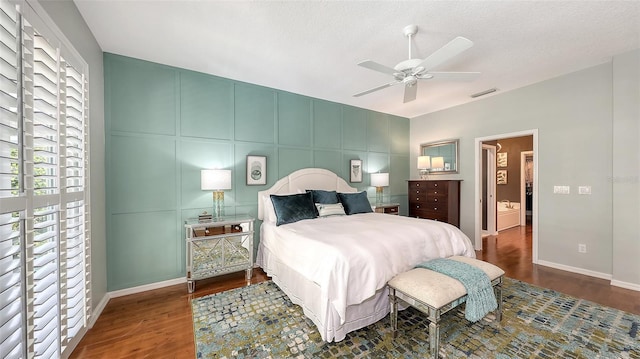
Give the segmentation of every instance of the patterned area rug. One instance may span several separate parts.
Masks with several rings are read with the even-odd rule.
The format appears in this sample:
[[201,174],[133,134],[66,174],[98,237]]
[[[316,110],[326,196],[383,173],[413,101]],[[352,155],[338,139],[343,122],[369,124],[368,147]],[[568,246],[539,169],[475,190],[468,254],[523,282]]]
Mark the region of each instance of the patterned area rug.
[[[291,303],[285,294],[271,281],[194,299],[192,305],[197,358],[425,358],[429,355],[427,322],[421,313],[411,308],[400,312],[398,322],[398,337],[393,340],[388,316],[377,323],[349,334],[346,339],[337,343],[323,343],[313,323],[305,317],[300,307]],[[455,310],[445,315],[441,325],[441,357],[452,358],[640,358],[640,316],[635,315],[506,278],[503,287],[504,310],[502,322],[496,322],[492,313],[477,323],[466,322],[463,311]]]

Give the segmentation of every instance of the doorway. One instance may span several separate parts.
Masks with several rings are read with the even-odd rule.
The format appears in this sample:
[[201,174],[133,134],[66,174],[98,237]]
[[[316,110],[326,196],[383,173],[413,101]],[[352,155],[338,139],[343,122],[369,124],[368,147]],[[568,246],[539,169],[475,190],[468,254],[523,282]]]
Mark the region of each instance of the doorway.
[[[475,233],[474,242],[476,250],[482,250],[482,235],[495,235],[498,230],[498,213],[495,209],[500,201],[506,202],[510,208],[517,201],[521,209],[515,216],[517,225],[526,224],[526,208],[527,200],[526,181],[525,177],[525,190],[521,191],[522,175],[523,168],[520,164],[522,156],[529,156],[531,168],[529,182],[531,197],[529,201],[531,206],[532,255],[533,263],[538,263],[538,210],[537,201],[538,173],[537,168],[538,158],[537,154],[538,138],[537,129],[525,131],[495,135],[475,139],[475,204]],[[506,154],[501,156],[500,163],[506,158],[513,163],[501,163],[499,168],[488,164],[492,157],[497,164],[497,153],[501,152],[501,148],[498,144],[500,140],[505,141],[517,137],[531,137],[533,150],[525,151],[510,149],[510,158]],[[492,185],[498,188],[493,194],[493,198],[489,198]],[[499,169],[500,173],[500,179],[501,185],[495,185]],[[495,230],[491,232],[491,223],[496,223]],[[491,149],[491,145],[496,149],[495,156]],[[495,205],[494,209],[490,209],[491,205]],[[524,222],[520,221],[524,215]],[[524,155],[520,152],[529,152]]]

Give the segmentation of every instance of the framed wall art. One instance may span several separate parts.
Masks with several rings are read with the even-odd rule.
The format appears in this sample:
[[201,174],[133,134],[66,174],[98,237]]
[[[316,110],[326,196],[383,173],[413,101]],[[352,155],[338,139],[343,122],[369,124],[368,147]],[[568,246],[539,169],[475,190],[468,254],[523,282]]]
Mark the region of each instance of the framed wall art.
[[362,160],[351,160],[350,163],[350,182],[354,183],[358,183],[362,182]]
[[501,185],[506,185],[507,183],[507,170],[498,170],[497,173],[497,179],[496,184]]
[[502,168],[507,167],[508,162],[507,157],[508,159],[508,154],[505,152],[500,152],[502,153],[497,153],[497,167],[501,167]]
[[266,185],[267,181],[266,156],[258,156],[248,155],[246,161],[246,185]]

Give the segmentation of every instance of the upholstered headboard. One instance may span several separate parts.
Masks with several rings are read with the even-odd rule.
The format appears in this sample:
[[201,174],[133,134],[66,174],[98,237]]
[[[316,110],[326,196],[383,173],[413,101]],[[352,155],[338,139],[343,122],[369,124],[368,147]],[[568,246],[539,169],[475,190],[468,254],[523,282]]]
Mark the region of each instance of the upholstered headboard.
[[302,193],[308,189],[334,190],[338,192],[356,192],[357,189],[349,186],[346,181],[329,170],[318,168],[306,168],[294,172],[280,179],[270,188],[266,190],[258,192],[258,219],[264,220],[264,200],[269,200],[269,195],[274,194],[285,194]]

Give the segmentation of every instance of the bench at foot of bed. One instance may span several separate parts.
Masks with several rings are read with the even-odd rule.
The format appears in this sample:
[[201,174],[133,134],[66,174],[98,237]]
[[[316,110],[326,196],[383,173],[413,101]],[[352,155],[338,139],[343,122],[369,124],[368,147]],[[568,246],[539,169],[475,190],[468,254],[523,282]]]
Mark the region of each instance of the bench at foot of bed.
[[[391,305],[391,312],[390,316],[393,333],[397,334],[398,299],[426,314],[429,321],[429,341],[431,357],[438,358],[440,335],[439,330],[441,315],[457,307],[466,301],[467,297],[466,289],[460,281],[443,274],[424,268],[416,268],[400,274],[388,282]],[[504,271],[495,265],[475,259],[466,257],[455,256],[448,258],[472,265],[485,272],[491,281],[495,293],[498,306],[495,312],[497,322],[501,320],[502,312],[502,284]]]

